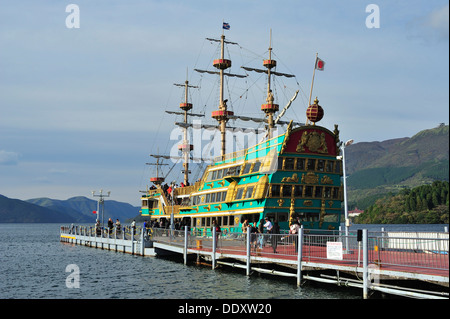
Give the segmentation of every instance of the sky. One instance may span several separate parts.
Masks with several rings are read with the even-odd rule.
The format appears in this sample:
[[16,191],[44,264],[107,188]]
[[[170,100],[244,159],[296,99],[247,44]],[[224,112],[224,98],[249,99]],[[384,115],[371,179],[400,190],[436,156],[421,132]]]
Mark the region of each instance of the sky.
[[[182,120],[164,112],[168,110],[177,111],[184,98],[182,88],[172,85],[189,80],[194,87],[189,92],[194,112],[207,114],[201,123],[216,124],[209,114],[218,107],[217,77],[198,73],[193,68],[212,69],[212,60],[219,58],[216,44],[205,38],[219,38],[223,32],[227,39],[239,44],[227,46],[226,57],[232,59],[231,73],[246,74],[241,65],[261,68],[262,60],[266,59],[272,30],[271,44],[278,71],[296,75],[293,79],[277,80],[282,89],[276,92],[280,109],[298,88],[301,92],[282,119],[305,122],[316,53],[325,63],[325,70],[315,72],[312,100],[317,96],[325,112],[323,120],[317,124],[333,130],[336,123],[339,127],[341,140],[354,139],[355,143],[377,141],[413,136],[416,132],[449,122],[449,3],[441,0],[384,1],[250,0],[213,1],[145,0],[0,0],[0,195],[23,200],[40,197],[66,199],[76,196],[92,197],[92,191],[112,192],[109,199],[140,205],[140,192],[150,186],[149,178],[156,175],[155,166],[145,164],[156,162],[148,155],[174,153],[181,136],[174,122]],[[264,103],[265,79],[250,74],[245,80],[230,79],[224,92],[231,110],[244,116],[261,117],[260,105]],[[168,161],[162,169],[168,180],[183,180],[179,167]],[[203,132],[197,152],[205,150],[211,134]],[[230,126],[251,126],[245,122],[233,121]],[[230,23],[230,30],[222,30],[222,22]]]

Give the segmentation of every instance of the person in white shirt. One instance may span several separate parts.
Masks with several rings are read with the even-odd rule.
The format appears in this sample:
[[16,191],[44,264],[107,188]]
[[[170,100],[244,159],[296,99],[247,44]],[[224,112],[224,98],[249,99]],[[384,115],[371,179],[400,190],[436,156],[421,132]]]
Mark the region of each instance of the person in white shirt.
[[267,217],[265,217],[265,222],[264,226],[267,230],[268,233],[271,233],[271,231],[273,227],[273,226],[269,218]]

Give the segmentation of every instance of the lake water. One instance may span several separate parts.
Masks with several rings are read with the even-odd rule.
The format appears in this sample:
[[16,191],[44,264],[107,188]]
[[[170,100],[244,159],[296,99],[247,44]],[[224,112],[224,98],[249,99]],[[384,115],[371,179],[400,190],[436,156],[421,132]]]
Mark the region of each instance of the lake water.
[[[261,276],[257,274],[247,277],[244,270],[238,270],[229,268],[212,270],[208,266],[184,265],[182,260],[170,260],[152,257],[145,257],[63,243],[59,241],[59,224],[0,224],[0,298],[25,299],[64,299],[68,298],[79,299],[133,299],[137,298],[160,299],[341,299],[361,299],[361,291],[330,285],[308,284],[302,287],[297,287],[295,278],[286,279],[275,276]],[[351,230],[362,226],[371,230],[379,230],[382,226],[388,230],[403,230],[444,231],[444,225],[352,225]],[[79,270],[79,288],[67,288],[66,279],[73,273],[65,268],[73,263]]]

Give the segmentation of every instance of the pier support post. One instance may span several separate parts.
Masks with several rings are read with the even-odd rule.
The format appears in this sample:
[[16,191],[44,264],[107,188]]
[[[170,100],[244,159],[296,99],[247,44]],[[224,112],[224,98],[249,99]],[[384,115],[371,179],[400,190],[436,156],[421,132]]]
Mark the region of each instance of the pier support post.
[[184,229],[185,233],[184,234],[184,248],[183,255],[184,263],[186,266],[187,262],[187,257],[188,241],[188,226],[185,226]]
[[212,227],[212,255],[211,253],[212,261],[212,268],[214,271],[216,264],[215,255],[217,242],[216,237],[216,227]]
[[131,254],[134,255],[134,230],[131,226],[130,230],[131,236],[130,241],[131,239]]
[[141,256],[144,256],[145,243],[144,240],[145,236],[144,238],[144,232],[147,230],[143,227],[142,226],[141,235],[141,243],[140,252]]
[[250,235],[251,229],[251,227],[247,227],[246,238],[246,256],[247,260],[246,267],[246,275],[249,276],[250,274],[250,262],[251,244],[250,240],[251,234]]
[[297,286],[300,286],[301,284],[302,275],[301,274],[302,267],[301,262],[302,258],[303,238],[303,226],[299,229],[298,238],[298,247],[297,266]]
[[368,231],[367,229],[363,229],[362,236],[363,234],[363,284],[363,299],[367,299],[368,297],[368,290],[369,284],[368,279],[369,281],[368,274]]

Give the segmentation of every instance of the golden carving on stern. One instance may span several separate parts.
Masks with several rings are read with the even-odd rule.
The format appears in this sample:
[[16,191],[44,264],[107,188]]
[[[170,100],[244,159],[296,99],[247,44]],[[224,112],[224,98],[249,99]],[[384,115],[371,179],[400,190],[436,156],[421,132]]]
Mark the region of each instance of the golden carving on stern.
[[304,131],[297,146],[296,151],[299,152],[303,152],[306,150],[305,146],[306,147],[312,152],[320,153],[324,154],[328,153],[328,150],[325,138],[325,133],[319,133],[315,131],[310,132]]

